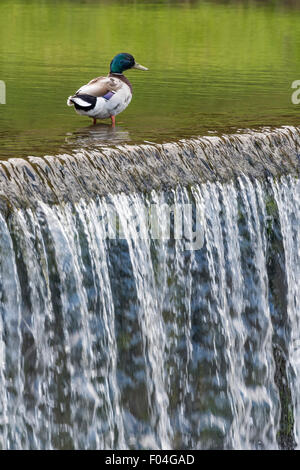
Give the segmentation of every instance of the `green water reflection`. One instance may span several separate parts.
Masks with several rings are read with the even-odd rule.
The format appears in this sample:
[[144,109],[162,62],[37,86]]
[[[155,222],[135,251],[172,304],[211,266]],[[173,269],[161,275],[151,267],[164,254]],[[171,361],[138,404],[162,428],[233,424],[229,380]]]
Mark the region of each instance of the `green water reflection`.
[[[231,132],[250,127],[298,124],[299,107],[291,103],[291,83],[300,78],[300,9],[297,1],[146,1],[2,0],[0,4],[0,80],[6,81],[7,105],[0,105],[0,156],[4,158],[16,156],[49,154],[73,149],[82,146],[98,146],[123,142],[166,141],[209,133]],[[76,115],[73,109],[66,106],[66,98],[93,77],[107,73],[111,58],[120,51],[132,52],[137,61],[149,67],[149,72],[130,71],[126,74],[133,84],[134,96],[130,106],[117,119],[117,127],[114,131],[106,124],[91,128],[91,120]]]

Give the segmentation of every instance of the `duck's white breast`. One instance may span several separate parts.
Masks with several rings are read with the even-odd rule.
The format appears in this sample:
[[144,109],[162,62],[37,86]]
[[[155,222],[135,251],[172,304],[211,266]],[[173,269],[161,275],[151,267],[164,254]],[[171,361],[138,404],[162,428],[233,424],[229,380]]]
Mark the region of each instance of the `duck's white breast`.
[[114,116],[124,111],[129,104],[132,98],[132,94],[130,88],[126,83],[122,82],[122,85],[119,90],[115,92],[113,96],[108,100],[102,97],[97,98],[97,102],[95,108],[92,110],[93,112],[92,116],[96,118],[103,119],[111,117],[109,116]]

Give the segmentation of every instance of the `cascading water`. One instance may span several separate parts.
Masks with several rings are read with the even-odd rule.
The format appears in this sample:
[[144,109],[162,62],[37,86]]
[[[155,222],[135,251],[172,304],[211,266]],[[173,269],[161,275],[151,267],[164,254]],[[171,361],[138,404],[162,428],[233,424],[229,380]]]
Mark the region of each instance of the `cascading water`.
[[[83,167],[73,158],[57,161],[30,159],[22,165],[13,160],[2,162],[1,184],[0,261],[0,447],[7,449],[262,449],[295,448],[300,447],[300,297],[300,183],[297,175],[299,131],[289,128],[274,133],[196,141],[168,148],[170,171],[166,166],[163,189],[157,186],[159,150],[146,147],[119,151],[120,162],[111,176],[110,171],[117,157],[108,163],[103,156]],[[210,179],[202,171],[213,173],[213,159],[222,161],[222,144],[224,157],[233,159],[226,178],[226,165]],[[153,171],[147,182],[143,181],[147,150]],[[190,181],[187,166],[193,148],[195,152]],[[203,177],[195,181],[197,160]],[[237,156],[249,162],[249,172]],[[129,163],[140,154],[141,164]]]

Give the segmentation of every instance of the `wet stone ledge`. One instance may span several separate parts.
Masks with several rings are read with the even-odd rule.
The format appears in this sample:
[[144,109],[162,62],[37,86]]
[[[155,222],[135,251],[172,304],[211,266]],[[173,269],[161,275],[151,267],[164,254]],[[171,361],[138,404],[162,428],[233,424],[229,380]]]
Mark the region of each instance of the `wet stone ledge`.
[[77,149],[71,154],[62,154],[53,156],[18,158],[11,158],[0,162],[0,192],[1,204],[22,207],[34,206],[38,200],[51,204],[66,201],[74,202],[82,198],[90,198],[123,192],[130,193],[172,188],[179,184],[186,186],[207,181],[225,181],[243,175],[258,179],[270,176],[275,177],[285,174],[299,175],[300,165],[300,129],[295,127],[285,127],[277,129],[258,132],[253,131],[243,134],[204,137],[163,144],[126,145],[95,150]]

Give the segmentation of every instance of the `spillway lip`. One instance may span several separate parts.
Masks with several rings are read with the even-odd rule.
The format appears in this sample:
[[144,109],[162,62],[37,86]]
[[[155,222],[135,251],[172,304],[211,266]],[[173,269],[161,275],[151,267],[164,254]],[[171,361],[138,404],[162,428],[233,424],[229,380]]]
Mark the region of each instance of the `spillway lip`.
[[264,128],[258,131],[250,129],[243,133],[211,135],[161,144],[153,143],[119,145],[112,147],[89,149],[83,148],[77,149],[71,154],[46,155],[42,157],[30,156],[26,158],[12,158],[0,161],[0,200],[15,206],[34,206],[38,200],[51,204],[119,193],[148,192],[154,189],[174,188],[178,185],[187,186],[207,181],[225,181],[243,175],[254,178],[277,177],[284,174],[293,174],[299,177],[300,163],[300,127],[284,126],[276,129]]

